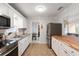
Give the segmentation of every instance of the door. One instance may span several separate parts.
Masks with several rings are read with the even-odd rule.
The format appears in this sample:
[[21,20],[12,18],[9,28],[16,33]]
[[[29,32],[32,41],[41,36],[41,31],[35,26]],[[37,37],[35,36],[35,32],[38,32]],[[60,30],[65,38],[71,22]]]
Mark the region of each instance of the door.
[[39,22],[32,22],[32,41],[35,42],[39,42],[40,32],[40,27]]

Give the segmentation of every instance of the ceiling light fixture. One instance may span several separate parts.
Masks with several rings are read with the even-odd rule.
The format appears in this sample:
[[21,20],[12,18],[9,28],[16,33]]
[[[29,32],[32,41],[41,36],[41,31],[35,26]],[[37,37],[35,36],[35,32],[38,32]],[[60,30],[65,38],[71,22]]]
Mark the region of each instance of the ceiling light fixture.
[[58,11],[64,8],[62,6],[57,9]]
[[0,14],[1,15],[2,15],[1,11]]
[[46,9],[46,7],[42,5],[39,5],[35,7],[35,10],[38,12],[44,12]]

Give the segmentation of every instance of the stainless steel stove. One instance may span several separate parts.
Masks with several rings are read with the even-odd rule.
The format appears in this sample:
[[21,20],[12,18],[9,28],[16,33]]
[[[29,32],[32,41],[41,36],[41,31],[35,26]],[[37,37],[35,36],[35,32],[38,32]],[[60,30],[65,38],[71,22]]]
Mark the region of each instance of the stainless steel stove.
[[15,40],[2,40],[4,41],[0,41],[0,54],[2,54],[11,48],[17,45],[17,41]]

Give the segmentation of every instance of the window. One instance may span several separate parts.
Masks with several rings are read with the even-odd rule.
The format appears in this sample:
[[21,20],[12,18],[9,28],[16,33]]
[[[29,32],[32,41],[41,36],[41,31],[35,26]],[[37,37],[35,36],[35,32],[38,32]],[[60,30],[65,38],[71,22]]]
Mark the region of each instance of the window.
[[79,33],[79,24],[76,24],[76,33]]
[[79,31],[79,24],[69,24],[67,30],[68,28],[68,32],[71,33],[77,33],[78,35]]

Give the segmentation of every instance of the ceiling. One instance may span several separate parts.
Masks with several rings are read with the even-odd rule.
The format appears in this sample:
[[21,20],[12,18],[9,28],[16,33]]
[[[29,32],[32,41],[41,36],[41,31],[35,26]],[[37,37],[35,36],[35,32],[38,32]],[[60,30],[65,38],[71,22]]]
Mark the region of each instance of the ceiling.
[[[54,17],[59,13],[69,6],[70,5],[72,4],[68,3],[11,3],[9,4],[22,14],[26,17],[39,17],[37,16],[44,17],[50,17],[48,16],[52,17],[50,16]],[[35,7],[38,5],[44,5],[46,8],[45,12],[40,13],[36,11],[35,12]],[[59,6],[60,7],[64,7],[62,9],[58,11]]]

